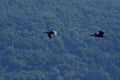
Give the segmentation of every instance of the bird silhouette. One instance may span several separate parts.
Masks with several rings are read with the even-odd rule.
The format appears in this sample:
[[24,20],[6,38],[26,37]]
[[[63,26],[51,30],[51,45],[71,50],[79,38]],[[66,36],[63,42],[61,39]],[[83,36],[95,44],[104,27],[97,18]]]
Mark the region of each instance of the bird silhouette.
[[97,32],[99,33],[95,33],[90,36],[99,37],[104,37],[103,34],[104,36],[104,32],[102,31]]
[[43,32],[47,34],[49,38],[52,38],[52,35],[57,35],[57,31],[56,31],[52,30],[54,31]]

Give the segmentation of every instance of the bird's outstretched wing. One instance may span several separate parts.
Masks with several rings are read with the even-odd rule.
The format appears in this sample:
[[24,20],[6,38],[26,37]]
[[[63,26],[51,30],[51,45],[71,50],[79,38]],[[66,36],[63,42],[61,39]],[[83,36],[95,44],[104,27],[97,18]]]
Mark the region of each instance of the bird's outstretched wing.
[[49,33],[47,33],[48,37],[51,38],[51,34]]

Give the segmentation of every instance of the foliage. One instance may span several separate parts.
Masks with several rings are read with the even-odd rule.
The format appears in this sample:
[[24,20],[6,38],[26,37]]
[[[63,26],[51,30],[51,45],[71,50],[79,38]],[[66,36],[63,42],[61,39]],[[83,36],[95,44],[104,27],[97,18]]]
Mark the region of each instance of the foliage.
[[[120,76],[120,36],[119,30],[120,31],[119,25],[120,17],[120,0],[99,0],[101,1],[96,0],[0,0],[0,11],[1,9],[0,16],[0,80],[119,80]],[[89,35],[95,32],[101,30],[105,31],[105,38],[95,38]],[[51,39],[48,38],[46,34],[42,33],[45,31],[49,31],[50,30],[57,30],[59,35],[55,36]]]

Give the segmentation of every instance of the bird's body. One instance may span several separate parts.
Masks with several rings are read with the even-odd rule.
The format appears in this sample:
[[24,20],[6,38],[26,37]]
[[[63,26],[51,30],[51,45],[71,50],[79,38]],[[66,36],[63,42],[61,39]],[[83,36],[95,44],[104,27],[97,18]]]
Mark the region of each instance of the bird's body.
[[50,32],[45,32],[43,33],[47,33],[48,37],[51,38],[52,38],[52,35],[57,35],[57,31],[48,31]]

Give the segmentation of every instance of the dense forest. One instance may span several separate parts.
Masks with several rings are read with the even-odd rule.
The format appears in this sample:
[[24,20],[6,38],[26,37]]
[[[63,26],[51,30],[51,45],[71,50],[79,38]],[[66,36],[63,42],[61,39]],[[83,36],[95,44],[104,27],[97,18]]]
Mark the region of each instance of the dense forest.
[[[120,20],[120,0],[0,0],[0,80],[119,80],[120,78]],[[91,34],[98,31],[101,30],[105,32],[105,38],[100,38],[92,37]],[[50,40],[44,32],[51,30],[55,30],[58,32],[58,36],[53,36]]]

